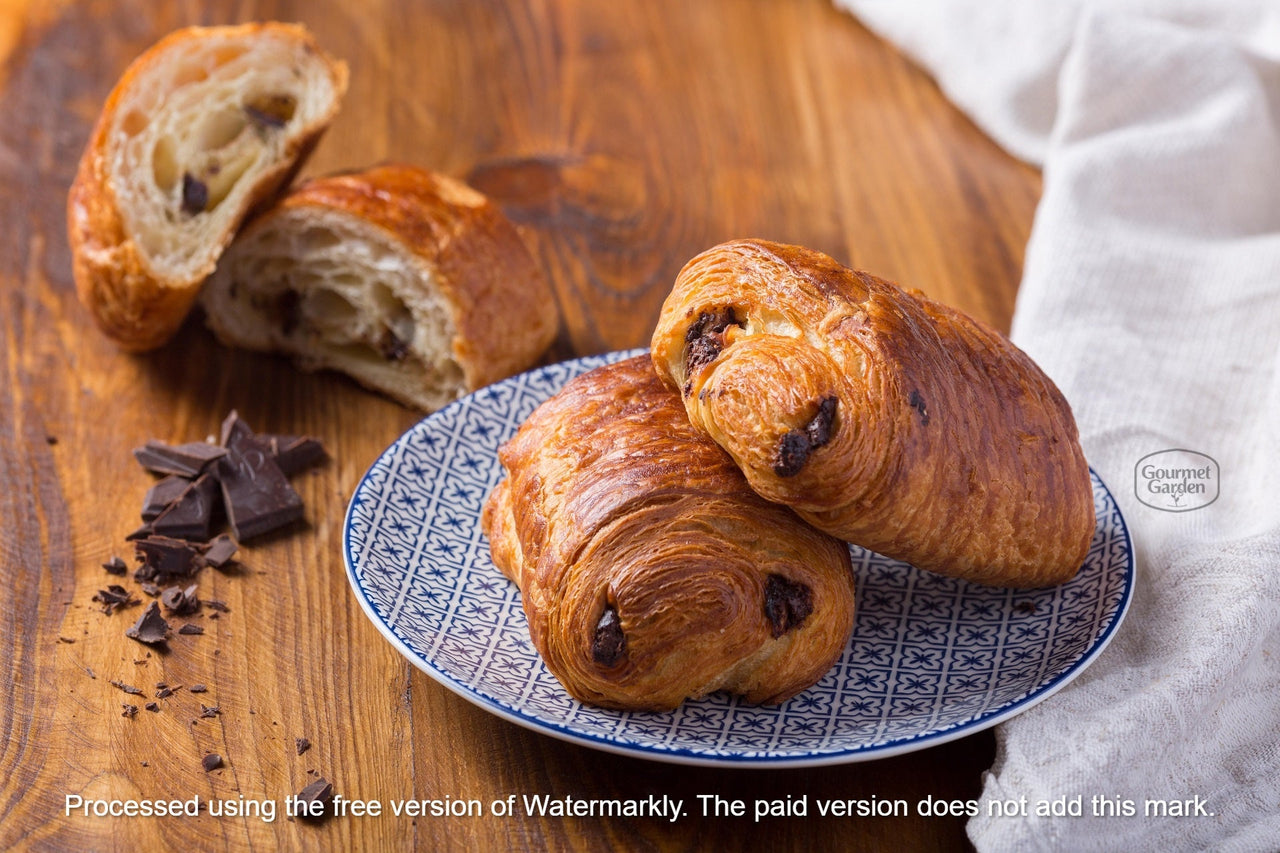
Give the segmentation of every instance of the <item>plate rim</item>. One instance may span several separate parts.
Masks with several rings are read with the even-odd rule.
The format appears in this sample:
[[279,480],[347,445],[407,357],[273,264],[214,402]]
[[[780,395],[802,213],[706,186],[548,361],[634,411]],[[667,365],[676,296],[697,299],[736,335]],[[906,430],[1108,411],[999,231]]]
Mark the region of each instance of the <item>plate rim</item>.
[[[1121,598],[1111,622],[1093,642],[1091,648],[1054,679],[991,714],[898,740],[823,753],[773,756],[720,754],[710,755],[682,748],[658,748],[641,743],[621,743],[559,724],[523,715],[461,683],[404,643],[373,605],[359,580],[353,560],[351,536],[358,497],[372,475],[408,437],[433,418],[450,409],[462,406],[468,399],[486,389],[479,389],[416,421],[387,446],[368,467],[352,492],[343,520],[342,555],[348,581],[362,610],[381,635],[409,662],[450,691],[495,716],[529,730],[567,742],[618,755],[680,765],[749,768],[801,768],[847,764],[888,758],[943,744],[990,729],[1051,697],[1080,675],[1108,647],[1129,610],[1136,584],[1138,560],[1129,528],[1113,491],[1090,465],[1089,472],[1114,504],[1127,561]],[[600,366],[648,352],[641,348],[584,356],[533,368],[499,382],[509,382],[548,368],[597,361]]]

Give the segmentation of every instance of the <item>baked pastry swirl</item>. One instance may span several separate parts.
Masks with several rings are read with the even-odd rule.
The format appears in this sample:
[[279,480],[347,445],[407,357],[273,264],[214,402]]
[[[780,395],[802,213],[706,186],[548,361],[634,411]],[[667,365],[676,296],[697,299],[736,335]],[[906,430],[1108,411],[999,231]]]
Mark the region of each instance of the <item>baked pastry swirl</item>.
[[923,569],[986,584],[1025,587],[1055,584],[1075,576],[1088,551],[1095,526],[1091,482],[1070,408],[1061,393],[1031,359],[999,333],[955,310],[805,248],[745,239],[717,246],[690,261],[678,276],[652,337],[652,361],[667,383],[680,391],[691,423],[730,453],[758,494],[790,507],[818,529]]
[[585,703],[616,709],[668,710],[691,698],[722,690],[742,695],[751,703],[777,704],[812,685],[825,674],[846,646],[853,625],[854,581],[847,546],[805,524],[787,509],[753,493],[726,453],[692,429],[676,395],[663,385],[644,356],[600,368],[576,378],[532,414],[499,455],[509,475],[488,498],[482,520],[496,565],[519,586],[533,642],[568,692]]
[[161,346],[179,328],[224,249],[249,211],[287,184],[336,114],[347,84],[347,66],[323,54],[305,27],[290,24],[258,23],[236,26],[181,29],[161,40],[131,64],[107,99],[82,158],[68,198],[68,231],[78,295],[103,331],[125,349],[139,351]]

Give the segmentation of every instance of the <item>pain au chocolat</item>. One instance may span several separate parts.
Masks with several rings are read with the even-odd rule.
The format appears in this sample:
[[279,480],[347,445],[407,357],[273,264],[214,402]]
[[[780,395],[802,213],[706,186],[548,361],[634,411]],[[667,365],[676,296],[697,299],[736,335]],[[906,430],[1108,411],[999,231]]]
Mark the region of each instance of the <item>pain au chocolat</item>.
[[753,703],[777,704],[812,685],[827,672],[847,644],[853,625],[854,582],[847,545],[803,523],[792,511],[756,496],[726,453],[691,427],[677,395],[660,382],[647,357],[635,357],[577,377],[535,411],[499,453],[508,476],[489,497],[482,516],[495,564],[519,586],[533,641],[552,673],[581,702],[615,709],[666,710],[715,691],[730,691]]
[[717,246],[690,261],[678,276],[652,337],[652,359],[665,381],[680,392],[690,421],[731,455],[759,495],[790,507],[820,530],[923,569],[990,585],[1032,587],[1061,583],[1076,574],[1088,551],[1095,526],[1091,481],[1071,411],[1062,394],[1030,358],[999,333],[956,310],[805,248],[745,239]]

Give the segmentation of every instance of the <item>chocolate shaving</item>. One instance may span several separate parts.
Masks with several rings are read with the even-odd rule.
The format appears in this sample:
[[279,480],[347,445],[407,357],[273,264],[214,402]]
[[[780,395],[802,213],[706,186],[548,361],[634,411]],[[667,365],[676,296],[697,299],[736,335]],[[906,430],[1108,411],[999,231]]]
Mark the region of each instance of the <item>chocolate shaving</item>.
[[219,754],[211,753],[204,756],[202,760],[202,766],[205,772],[210,772],[223,766],[223,759]]
[[207,185],[193,176],[189,173],[184,173],[182,187],[182,201],[181,208],[183,212],[193,215],[203,212],[208,204],[209,196]]
[[160,441],[153,440],[147,442],[144,446],[133,450],[134,456],[143,467],[155,473],[193,478],[202,473],[209,464],[225,455],[225,449],[205,442],[192,442],[174,446]]
[[607,606],[596,626],[592,643],[592,657],[595,662],[611,668],[626,657],[626,642],[616,610],[611,606]]
[[171,686],[160,684],[157,692],[155,698],[162,699],[170,697],[178,690],[182,689],[182,685]]
[[201,711],[200,718],[204,718],[211,719],[217,717],[220,713],[220,706],[207,706],[201,703]]
[[117,609],[140,603],[137,599],[133,597],[131,592],[119,585],[113,584],[104,590],[100,590],[93,596],[93,600],[103,604],[102,612],[111,616]]
[[240,542],[299,520],[303,515],[301,499],[289,484],[284,474],[262,447],[248,427],[234,410],[223,423],[222,443],[227,449],[227,455],[217,463],[225,507],[234,534]]
[[127,694],[134,695],[144,695],[142,690],[134,686],[122,682],[118,680],[111,680],[109,683]]
[[163,605],[175,615],[187,615],[197,612],[201,604],[196,594],[197,586],[193,584],[185,588],[175,586],[167,588],[161,593],[160,600]]
[[146,644],[156,644],[165,642],[168,635],[169,625],[161,615],[159,604],[153,601],[134,625],[125,632],[127,637]]
[[791,430],[784,434],[779,441],[773,465],[773,472],[782,478],[797,475],[803,468],[812,452],[828,443],[833,433],[834,421],[839,399],[833,395],[825,396],[819,403],[818,410],[805,427]]
[[764,603],[764,610],[771,627],[771,636],[777,638],[799,626],[813,611],[812,592],[807,585],[789,580],[781,575],[771,574],[766,581]]
[[208,599],[202,603],[211,609],[223,613],[230,613],[230,607],[220,600]]
[[204,630],[202,626],[190,623],[186,623],[179,628],[178,633],[181,635],[204,635]]

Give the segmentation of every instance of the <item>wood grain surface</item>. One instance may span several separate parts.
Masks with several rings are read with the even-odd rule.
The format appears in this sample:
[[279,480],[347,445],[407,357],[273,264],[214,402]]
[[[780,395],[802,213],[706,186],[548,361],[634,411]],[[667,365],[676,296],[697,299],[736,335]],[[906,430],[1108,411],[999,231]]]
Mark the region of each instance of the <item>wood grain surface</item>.
[[[65,797],[282,800],[322,774],[346,797],[373,800],[476,798],[485,803],[514,794],[768,798],[974,798],[994,750],[989,732],[893,759],[808,770],[762,771],[680,767],[613,756],[537,735],[478,710],[414,669],[373,629],[348,587],[339,551],[345,503],[368,465],[420,415],[370,394],[339,376],[302,374],[282,360],[220,348],[194,319],[176,342],[148,356],[124,356],[98,334],[75,298],[65,234],[65,195],[92,122],[112,84],[132,58],[173,27],[261,19],[301,20],[352,69],[345,109],[305,170],[310,175],[397,158],[463,177],[494,197],[522,227],[556,290],[563,328],[549,360],[645,344],[661,302],[683,261],[720,240],[749,235],[805,244],[948,301],[1007,330],[1040,177],[998,151],[903,57],[823,0],[435,2],[149,2],[86,0],[48,5],[8,1],[0,49],[8,49],[0,101],[0,437],[0,673],[11,685],[0,710],[0,849],[57,850],[255,849],[664,850],[965,849],[963,818],[948,818],[596,819],[344,817],[321,823],[250,818],[99,818],[64,815]],[[308,509],[302,528],[243,550],[241,572],[202,571],[198,594],[230,605],[215,622],[206,608],[201,636],[175,636],[163,654],[124,637],[140,608],[104,615],[92,596],[113,579],[100,566],[111,556],[133,557],[125,543],[150,480],[129,454],[147,439],[194,440],[210,435],[233,407],[258,431],[317,434],[333,458],[296,482]],[[151,702],[156,683],[209,686],[202,696],[183,690],[128,719],[121,704]],[[208,751],[223,755],[226,767],[205,773],[200,761]],[[122,694],[113,679],[145,689],[146,698]],[[297,756],[296,737],[314,745]],[[221,710],[201,719],[201,703]]]

